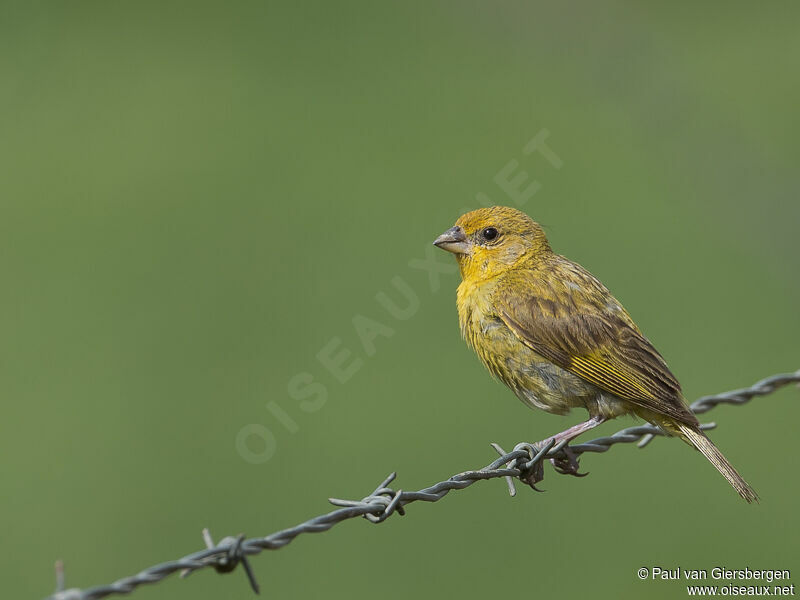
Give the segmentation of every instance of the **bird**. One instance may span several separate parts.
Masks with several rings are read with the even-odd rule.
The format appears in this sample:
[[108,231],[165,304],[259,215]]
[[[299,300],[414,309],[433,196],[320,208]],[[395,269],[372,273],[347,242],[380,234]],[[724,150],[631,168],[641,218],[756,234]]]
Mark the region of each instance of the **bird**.
[[[586,408],[589,419],[549,438],[568,449],[569,441],[608,420],[625,415],[636,416],[660,428],[666,435],[678,437],[701,452],[746,502],[758,501],[758,496],[703,431],[687,405],[680,385],[660,353],[644,335],[622,305],[599,280],[580,265],[553,251],[541,226],[521,210],[496,205],[467,212],[432,243],[439,248],[455,255],[462,278],[456,292],[460,333],[491,374],[504,383],[527,406],[563,416],[575,408]],[[577,462],[573,460],[573,474],[577,474]]]

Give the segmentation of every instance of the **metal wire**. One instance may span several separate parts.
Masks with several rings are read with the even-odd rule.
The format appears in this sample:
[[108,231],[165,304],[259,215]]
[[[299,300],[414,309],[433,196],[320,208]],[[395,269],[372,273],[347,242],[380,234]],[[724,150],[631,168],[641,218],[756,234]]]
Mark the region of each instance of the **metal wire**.
[[[642,448],[655,437],[664,433],[652,424],[625,428],[610,436],[594,439],[585,443],[567,447],[563,444],[555,445],[552,440],[540,448],[528,443],[517,444],[510,453],[493,444],[501,456],[482,469],[463,472],[418,491],[395,490],[389,486],[397,475],[393,472],[367,496],[358,501],[329,498],[330,503],[340,508],[264,537],[245,539],[243,535],[236,537],[227,537],[214,544],[207,530],[202,531],[208,548],[150,567],[134,575],[120,579],[110,584],[84,589],[59,589],[46,600],[94,600],[112,595],[130,593],[142,584],[155,583],[178,571],[184,576],[201,569],[210,568],[225,574],[242,564],[254,592],[260,591],[246,557],[265,551],[283,548],[301,534],[327,531],[340,522],[362,516],[374,523],[381,523],[395,513],[405,515],[405,506],[415,501],[436,502],[453,490],[464,489],[481,480],[506,478],[511,495],[515,495],[514,478],[532,487],[541,480],[544,460],[552,459],[557,471],[576,473],[563,466],[576,464],[576,457],[588,452],[597,453],[606,451],[614,444],[637,442]],[[793,373],[776,375],[762,380],[747,388],[699,398],[690,406],[695,414],[706,413],[721,404],[741,405],[758,396],[763,396],[791,383],[800,383],[800,370]],[[63,568],[58,561],[57,569],[58,588],[63,587]],[[710,422],[701,427],[708,430],[716,425]]]

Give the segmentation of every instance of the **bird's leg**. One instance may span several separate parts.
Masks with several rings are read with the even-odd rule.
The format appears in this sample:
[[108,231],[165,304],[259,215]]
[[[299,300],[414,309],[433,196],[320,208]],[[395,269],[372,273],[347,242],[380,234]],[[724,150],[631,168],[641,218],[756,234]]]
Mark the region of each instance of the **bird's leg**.
[[564,441],[568,442],[599,425],[605,421],[605,417],[599,416],[594,416],[588,420],[573,426],[538,443],[536,446],[541,447],[552,439],[555,443],[557,445]]
[[551,458],[550,461],[556,471],[562,474],[570,474],[576,476],[582,476],[586,474],[578,474],[578,462],[576,457],[573,452],[569,449],[568,443],[575,438],[599,425],[604,422],[607,418],[598,415],[592,417],[588,420],[572,427],[534,445],[541,447],[552,439],[556,446],[564,442],[567,443],[562,449],[567,458]]

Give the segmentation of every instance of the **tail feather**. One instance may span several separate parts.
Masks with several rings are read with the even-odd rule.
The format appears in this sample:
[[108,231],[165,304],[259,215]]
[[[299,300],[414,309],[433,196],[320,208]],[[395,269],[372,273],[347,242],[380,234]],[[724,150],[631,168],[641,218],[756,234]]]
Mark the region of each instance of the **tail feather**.
[[724,477],[743,499],[750,503],[758,500],[757,494],[728,461],[722,453],[702,431],[692,426],[681,423],[677,425],[681,436],[703,454]]

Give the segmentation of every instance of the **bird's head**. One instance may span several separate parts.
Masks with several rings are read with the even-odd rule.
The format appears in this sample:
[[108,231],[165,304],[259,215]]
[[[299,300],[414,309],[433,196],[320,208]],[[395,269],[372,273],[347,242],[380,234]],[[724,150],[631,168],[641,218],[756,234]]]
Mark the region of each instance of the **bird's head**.
[[455,226],[447,230],[434,241],[434,245],[455,255],[459,265],[463,279],[477,281],[491,278],[550,253],[550,248],[542,227],[524,213],[514,208],[496,206],[489,208],[483,208],[466,213],[457,220]]

